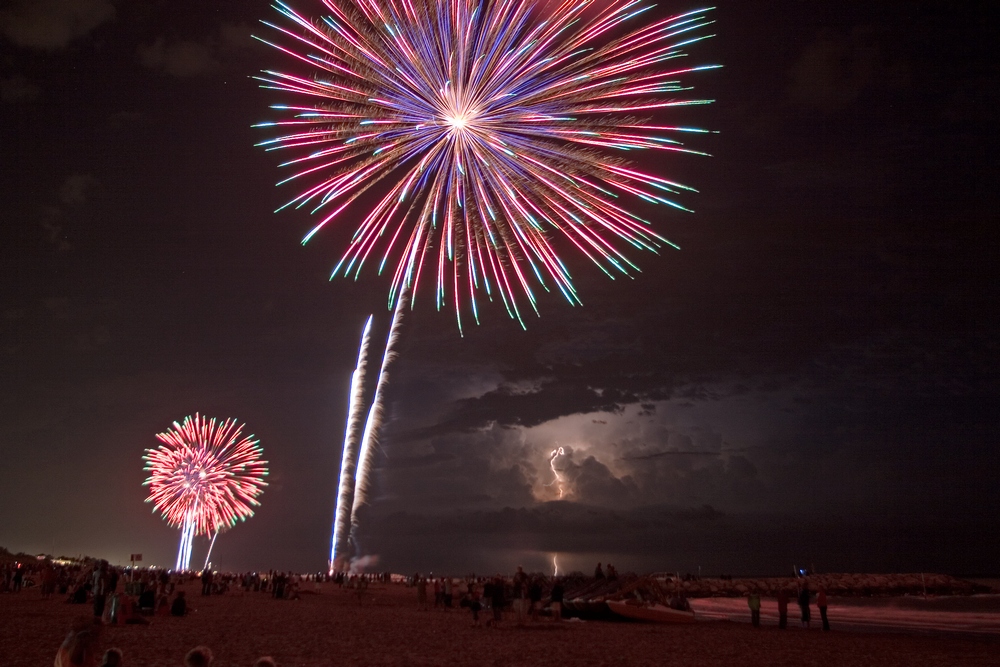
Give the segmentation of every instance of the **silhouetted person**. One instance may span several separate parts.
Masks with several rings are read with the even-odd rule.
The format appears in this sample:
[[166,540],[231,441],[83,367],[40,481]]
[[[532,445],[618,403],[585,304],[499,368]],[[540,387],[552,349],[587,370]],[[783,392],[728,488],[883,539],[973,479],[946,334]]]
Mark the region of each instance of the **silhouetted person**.
[[96,567],[93,575],[92,586],[94,617],[99,619],[103,616],[106,600],[107,572],[106,567],[106,563],[102,562],[99,567]]
[[553,616],[553,621],[561,621],[562,611],[562,607],[564,596],[564,587],[561,581],[557,578],[554,583],[551,592],[551,608]]
[[187,605],[184,591],[179,591],[176,596],[171,606],[170,612],[172,616],[182,617],[186,615],[187,611]]
[[123,664],[123,656],[121,650],[117,648],[110,648],[104,654],[100,667],[121,667]]
[[493,617],[492,622],[493,626],[498,626],[502,619],[502,609],[505,603],[504,581],[498,576],[494,579],[491,594],[491,605],[493,613]]
[[777,601],[779,617],[779,629],[786,629],[787,625],[788,598],[788,594],[786,590],[782,589],[777,592]]
[[751,620],[753,627],[759,627],[760,623],[760,614],[761,602],[760,595],[753,591],[748,598],[748,605],[751,612]]
[[209,667],[214,659],[213,652],[207,647],[201,645],[190,650],[185,657],[185,667]]
[[77,621],[57,652],[54,663],[55,667],[95,667],[99,653],[98,647],[100,640],[101,627],[96,620],[92,622],[82,620]]
[[810,593],[807,584],[803,584],[798,596],[798,602],[801,612],[801,622],[803,627],[810,627],[811,623],[810,604]]
[[144,612],[153,613],[155,605],[156,597],[155,590],[151,587],[146,587],[139,596],[138,603],[140,611]]
[[538,614],[541,607],[542,591],[542,585],[540,579],[536,577],[531,580],[528,586],[528,598],[530,606],[530,614],[532,621],[538,621]]
[[594,575],[595,579],[604,579],[605,577],[600,561],[596,566]]
[[827,598],[825,590],[823,587],[819,587],[817,595],[817,606],[819,610],[822,622],[822,627],[823,631],[829,631],[830,627],[827,615]]

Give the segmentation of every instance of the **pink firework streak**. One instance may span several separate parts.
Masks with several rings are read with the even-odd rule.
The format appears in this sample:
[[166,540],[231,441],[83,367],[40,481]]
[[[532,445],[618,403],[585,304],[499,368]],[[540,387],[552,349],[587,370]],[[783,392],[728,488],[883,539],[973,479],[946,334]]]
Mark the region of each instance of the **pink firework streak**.
[[[639,151],[698,153],[683,146],[678,137],[707,130],[646,121],[636,114],[659,114],[671,108],[711,102],[688,97],[682,77],[719,66],[690,63],[685,48],[708,38],[709,8],[649,21],[650,3],[634,0],[322,0],[327,15],[312,21],[279,0],[273,5],[289,26],[265,23],[281,36],[269,43],[297,61],[300,73],[266,71],[258,78],[265,87],[289,94],[299,101],[271,107],[286,116],[281,121],[258,124],[283,133],[258,145],[292,154],[282,165],[293,172],[280,183],[300,183],[300,194],[285,205],[308,209],[322,217],[302,242],[306,242],[374,187],[349,245],[333,274],[358,277],[367,261],[393,273],[390,307],[407,286],[414,296],[424,275],[434,281],[438,309],[452,302],[461,331],[463,302],[478,323],[477,297],[498,298],[523,327],[524,299],[537,314],[536,289],[557,290],[572,304],[581,303],[559,249],[574,248],[612,277],[639,271],[623,249],[653,250],[673,245],[627,207],[634,199],[688,211],[676,198],[692,188],[642,170],[625,160]],[[633,20],[642,25],[627,33]]]
[[173,428],[155,436],[163,444],[155,449],[147,449],[144,458],[146,471],[151,474],[143,484],[150,487],[150,495],[145,501],[153,503],[170,525],[182,528],[182,535],[176,568],[182,571],[189,568],[193,536],[222,530],[233,526],[238,521],[251,517],[266,484],[264,478],[268,473],[262,450],[254,436],[243,436],[243,426],[232,418],[220,423],[197,415],[185,418],[181,425],[174,421]]

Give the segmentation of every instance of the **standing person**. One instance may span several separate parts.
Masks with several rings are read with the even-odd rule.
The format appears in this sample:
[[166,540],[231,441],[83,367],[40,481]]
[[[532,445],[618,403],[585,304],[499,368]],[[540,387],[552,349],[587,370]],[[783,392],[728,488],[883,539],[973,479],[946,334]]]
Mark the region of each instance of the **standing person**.
[[443,596],[441,582],[439,578],[435,578],[433,586],[434,598],[434,607],[436,608],[443,605]]
[[[487,577],[484,581],[482,589],[482,605],[484,613],[490,611],[492,607],[493,585],[493,580]],[[488,618],[486,624],[488,626],[492,623]]]
[[786,629],[787,625],[788,597],[788,592],[784,589],[780,589],[777,594],[777,601],[779,616],[779,629]]
[[829,631],[830,627],[827,615],[827,596],[824,587],[820,586],[817,593],[817,606],[819,610],[822,622],[822,627],[823,631]]
[[41,589],[42,597],[46,598],[52,595],[55,590],[57,575],[55,569],[51,564],[47,563],[44,567],[41,577]]
[[416,582],[418,601],[418,609],[423,610],[428,610],[427,589],[427,583],[426,578],[418,576]]
[[538,616],[541,605],[542,593],[542,585],[539,577],[534,577],[528,587],[528,598],[530,605],[530,611],[531,619],[534,623],[538,621]]
[[443,583],[442,592],[442,599],[444,607],[446,611],[452,607],[453,599],[453,582],[451,577],[445,577]]
[[557,622],[561,621],[562,611],[562,607],[564,596],[564,587],[562,581],[558,578],[556,578],[551,592],[551,609],[553,616],[553,621]]
[[473,620],[473,627],[480,627],[480,622],[479,613],[482,607],[477,589],[475,583],[470,583],[469,585],[467,597],[468,605],[471,611]]
[[527,576],[522,566],[518,566],[517,571],[514,576],[513,581],[513,599],[514,609],[517,620],[517,625],[521,626],[525,624],[527,597]]
[[208,596],[211,594],[212,574],[210,570],[206,568],[201,574],[202,592],[202,596]]
[[798,596],[798,602],[801,612],[801,620],[802,626],[807,628],[811,626],[810,597],[810,592],[806,583],[803,583]]
[[602,564],[599,562],[596,567],[594,575],[595,579],[599,579],[603,580],[605,577],[602,567]]
[[505,603],[504,581],[499,576],[494,579],[492,591],[491,604],[493,612],[493,626],[498,627],[502,618],[502,608]]
[[760,623],[760,615],[761,601],[759,593],[755,592],[749,593],[748,601],[748,605],[751,612],[751,621],[754,628],[759,627]]
[[93,606],[95,619],[102,619],[106,602],[106,592],[105,592],[107,580],[106,563],[102,561],[100,565],[95,568],[92,581]]

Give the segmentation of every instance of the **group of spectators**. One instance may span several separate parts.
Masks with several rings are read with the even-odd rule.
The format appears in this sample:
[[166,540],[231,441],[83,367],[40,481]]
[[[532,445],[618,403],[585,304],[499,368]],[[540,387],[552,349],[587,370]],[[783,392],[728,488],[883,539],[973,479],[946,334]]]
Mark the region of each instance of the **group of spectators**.
[[[811,627],[811,611],[812,593],[807,582],[803,581],[798,590],[796,600],[800,610],[802,627],[807,628]],[[776,600],[779,617],[779,629],[787,629],[788,607],[790,596],[788,590],[780,589],[776,595]],[[823,631],[830,631],[830,626],[827,614],[828,604],[826,592],[823,587],[818,587],[816,594],[816,605],[820,613]],[[748,597],[748,605],[751,612],[751,622],[754,627],[759,627],[760,623],[761,597],[759,593],[751,592]]]
[[[111,648],[101,652],[102,624],[87,621],[77,623],[69,633],[57,652],[54,663],[54,667],[123,667],[125,664],[123,652],[117,648]],[[190,650],[184,657],[183,667],[210,667],[215,657],[209,647],[199,646]],[[252,667],[279,667],[271,656],[263,656],[254,662]]]
[[493,577],[473,577],[457,580],[448,577],[431,579],[416,573],[409,583],[417,589],[418,610],[426,610],[430,608],[428,589],[433,590],[433,607],[447,610],[453,608],[457,597],[459,606],[471,610],[473,626],[481,626],[480,613],[486,614],[486,627],[497,627],[501,624],[505,609],[513,613],[517,624],[524,625],[529,618],[536,623],[545,606],[542,601],[548,600],[548,608],[554,622],[562,619],[562,606],[565,590],[563,582],[557,577],[550,579],[538,574],[529,575],[519,566],[512,578],[498,574]]

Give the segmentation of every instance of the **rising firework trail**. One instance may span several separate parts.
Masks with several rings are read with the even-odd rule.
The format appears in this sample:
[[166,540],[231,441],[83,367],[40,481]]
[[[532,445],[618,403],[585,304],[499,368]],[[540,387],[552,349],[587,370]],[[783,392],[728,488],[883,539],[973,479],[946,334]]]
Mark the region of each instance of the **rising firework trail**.
[[312,21],[281,0],[273,4],[289,27],[264,22],[278,33],[272,44],[297,62],[298,72],[264,71],[258,78],[265,87],[289,94],[298,101],[272,106],[284,119],[257,125],[280,132],[258,145],[290,154],[282,166],[291,171],[281,183],[299,183],[300,193],[285,205],[318,213],[321,218],[303,240],[303,244],[353,205],[371,201],[333,274],[358,277],[367,261],[392,272],[391,302],[408,286],[415,302],[422,276],[434,282],[438,310],[451,303],[461,331],[464,310],[479,322],[478,298],[498,299],[522,326],[526,304],[537,314],[536,290],[558,291],[572,304],[581,303],[560,249],[575,248],[610,276],[635,274],[639,269],[624,251],[676,247],[628,207],[637,201],[688,211],[678,197],[694,189],[650,172],[625,160],[640,152],[699,153],[683,146],[679,137],[704,130],[640,117],[712,101],[688,96],[685,76],[719,66],[690,63],[685,49],[708,38],[710,8],[650,20],[653,4],[640,0],[567,0],[549,3],[543,13],[537,0],[321,0],[328,14]]
[[242,435],[243,426],[232,418],[220,423],[215,419],[207,419],[197,415],[185,418],[181,425],[174,421],[173,428],[155,436],[162,444],[158,448],[145,450],[145,470],[151,474],[144,484],[149,487],[150,494],[146,501],[153,503],[170,525],[181,528],[181,537],[176,565],[177,570],[189,570],[192,542],[195,536],[232,527],[238,521],[251,517],[266,484],[264,478],[268,473],[259,442],[253,435]]
[[372,319],[371,315],[367,321],[363,331],[357,364],[351,380],[349,411],[342,454],[342,461],[340,470],[337,501],[335,511],[329,566],[329,573],[333,573],[338,564],[338,558],[342,559],[349,540],[351,520],[352,500],[359,439],[364,411],[364,388],[368,349]]
[[389,382],[389,368],[397,356],[396,348],[398,344],[402,319],[402,311],[407,307],[408,293],[405,289],[396,303],[373,400],[366,422],[359,454],[351,518],[351,534],[353,543],[357,544],[356,534],[359,524],[359,509],[366,501],[370,483],[370,471],[373,455],[373,451],[379,440],[379,433],[384,417],[384,398]]

